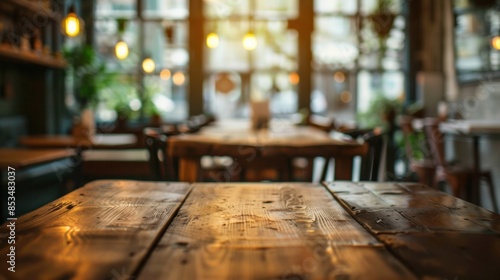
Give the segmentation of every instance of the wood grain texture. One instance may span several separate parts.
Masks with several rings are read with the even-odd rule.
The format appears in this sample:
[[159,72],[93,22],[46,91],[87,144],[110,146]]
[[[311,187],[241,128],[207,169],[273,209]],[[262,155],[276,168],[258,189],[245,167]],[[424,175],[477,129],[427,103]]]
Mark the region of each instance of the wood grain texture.
[[[95,181],[53,202],[19,218],[16,224],[16,273],[11,273],[4,269],[0,270],[0,274],[11,279],[31,279],[35,276],[39,279],[123,279],[119,277],[133,276],[135,272],[170,221],[190,190],[190,185],[179,183],[174,184],[128,181]],[[4,224],[0,231],[2,243],[0,252],[3,261],[8,251],[6,242],[7,228]]]
[[333,198],[322,186],[309,184],[284,184],[197,184],[140,273],[138,279],[326,279],[338,277],[349,279],[353,278],[388,279],[400,278],[412,279],[413,275],[386,250],[383,245],[358,224]]
[[356,219],[366,228],[373,233],[397,256],[421,278],[438,279],[497,279],[500,274],[500,267],[497,263],[500,258],[500,216],[477,206],[420,184],[372,183],[361,183],[335,182],[327,185],[331,192]]
[[57,160],[67,158],[73,157],[77,154],[72,150],[53,149],[47,150],[36,150],[24,149],[4,148],[0,148],[0,168],[4,169],[9,166],[15,168],[21,168],[29,166]]

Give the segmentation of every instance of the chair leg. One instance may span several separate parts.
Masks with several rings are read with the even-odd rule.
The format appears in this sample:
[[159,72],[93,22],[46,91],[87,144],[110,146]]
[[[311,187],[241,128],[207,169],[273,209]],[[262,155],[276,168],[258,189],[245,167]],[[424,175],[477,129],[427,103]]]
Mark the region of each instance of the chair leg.
[[323,168],[320,180],[322,181],[326,181],[327,174],[330,163],[330,158],[324,158],[325,160],[323,167]]
[[495,213],[499,213],[498,206],[496,201],[495,188],[493,182],[493,180],[491,174],[488,173],[488,174],[483,175],[483,178],[487,180],[486,181],[488,185],[489,190],[491,199]]

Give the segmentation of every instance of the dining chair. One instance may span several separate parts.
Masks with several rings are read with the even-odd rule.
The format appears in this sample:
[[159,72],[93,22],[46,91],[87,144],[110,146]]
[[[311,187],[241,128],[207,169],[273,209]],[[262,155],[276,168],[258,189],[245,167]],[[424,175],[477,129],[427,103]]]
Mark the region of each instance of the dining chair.
[[[381,128],[375,128],[373,129],[357,129],[344,132],[344,133],[353,138],[368,144],[368,152],[364,155],[361,156],[360,172],[359,181],[379,181],[379,174],[385,142],[385,135]],[[322,182],[326,180],[328,171],[330,164],[330,158],[326,158],[323,166],[321,178]]]
[[[444,136],[439,129],[439,120],[435,118],[424,118],[424,128],[429,138],[429,143],[432,149],[431,153],[435,164],[437,166],[435,179],[436,185],[440,182],[447,182],[451,189],[452,195],[465,199],[470,198],[467,193],[468,189],[467,187],[478,188],[481,186],[473,186],[472,183],[475,175],[473,169],[456,164],[451,164],[446,161],[444,145]],[[488,186],[490,196],[495,212],[498,212],[498,206],[496,202],[495,189],[491,171],[487,170],[481,170],[479,174],[479,179],[485,180]]]
[[152,176],[154,180],[159,181],[166,180],[167,178],[168,167],[167,164],[167,136],[162,134],[159,128],[146,127],[143,131],[145,137],[146,145],[149,155],[149,163]]
[[[437,189],[435,182],[436,166],[431,156],[428,146],[428,141],[426,141],[425,131],[420,132],[414,131],[413,124],[414,117],[409,115],[402,115],[397,119],[402,132],[406,155],[410,171],[416,174],[419,182]],[[410,176],[406,176],[405,180],[409,180]]]

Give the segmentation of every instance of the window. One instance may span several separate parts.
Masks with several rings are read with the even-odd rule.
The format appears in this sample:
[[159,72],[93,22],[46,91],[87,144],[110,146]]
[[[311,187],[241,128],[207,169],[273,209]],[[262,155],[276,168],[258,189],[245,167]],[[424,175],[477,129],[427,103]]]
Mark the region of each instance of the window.
[[[107,70],[117,75],[113,84],[102,92],[102,100],[97,111],[97,118],[102,121],[108,121],[116,119],[122,112],[130,119],[143,119],[158,113],[165,121],[179,121],[187,118],[186,90],[188,82],[187,66],[189,59],[189,54],[187,50],[188,34],[188,0],[143,0],[140,4],[138,0],[98,0],[96,9],[95,32],[96,45],[102,58],[106,62]],[[129,56],[123,60],[117,59],[115,55],[115,44],[120,39],[125,41],[129,48]],[[151,73],[146,73],[141,66],[145,58],[152,58],[155,67]],[[120,30],[120,21],[124,26],[124,30]],[[143,6],[142,12],[136,9]]]
[[313,81],[314,87],[311,97],[311,108],[313,112],[322,114],[331,115],[339,119],[354,119],[355,111],[365,111],[374,97],[379,94],[394,98],[403,98],[405,78],[403,62],[405,34],[405,17],[401,14],[403,1],[385,1],[388,5],[383,7],[382,26],[389,27],[386,37],[375,32],[374,23],[379,1],[375,0],[351,1],[334,0],[328,1],[314,0],[315,28],[313,36]]
[[[299,0],[199,0],[203,5],[204,57],[203,67],[204,73],[203,81],[192,81],[189,76],[189,0],[97,0],[95,23],[96,45],[110,72],[117,74],[116,84],[105,90],[97,117],[103,120],[111,120],[117,117],[116,111],[124,107],[131,119],[139,119],[158,112],[165,121],[178,121],[188,117],[187,98],[189,83],[202,83],[204,111],[222,118],[248,117],[248,103],[253,99],[266,98],[270,100],[271,112],[276,116],[284,116],[298,112],[298,85],[301,79],[312,79],[313,84],[310,105],[313,112],[343,118],[353,119],[356,112],[365,110],[374,96],[381,94],[399,99],[404,95],[405,71],[403,56],[405,49],[405,18],[402,12],[403,0],[383,0],[390,6],[385,6],[383,11],[388,18],[390,27],[383,36],[377,34],[373,19],[378,7],[379,0],[344,1],[340,0],[314,0],[314,30],[310,49],[313,56],[311,77],[298,77],[298,32],[290,27],[290,22],[300,16]],[[121,39],[129,45],[130,53],[126,59],[118,60],[114,53],[115,43]],[[151,58],[156,65],[151,73],[144,72],[140,65],[145,58]]]
[[[204,12],[206,18],[205,29],[207,40],[216,37],[216,42],[207,42],[205,49],[205,70],[206,74],[205,85],[205,111],[221,118],[248,117],[248,105],[250,100],[265,98],[270,100],[272,114],[283,116],[297,112],[297,94],[296,85],[297,81],[290,78],[297,75],[297,36],[296,31],[287,29],[287,20],[298,16],[298,7],[297,0],[243,0],[239,1],[206,1]],[[254,50],[251,46],[244,46],[243,41],[250,32],[255,37],[256,45]]]

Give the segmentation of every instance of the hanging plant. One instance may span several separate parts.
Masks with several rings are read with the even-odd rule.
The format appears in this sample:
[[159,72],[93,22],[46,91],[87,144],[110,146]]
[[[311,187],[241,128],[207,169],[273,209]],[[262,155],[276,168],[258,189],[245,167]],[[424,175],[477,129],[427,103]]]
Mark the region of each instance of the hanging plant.
[[379,37],[379,38],[383,39],[387,38],[393,26],[394,21],[396,16],[390,9],[391,5],[393,4],[393,0],[379,0],[377,7],[374,12],[374,13],[369,16],[370,21],[372,22],[372,26],[374,31]]

